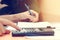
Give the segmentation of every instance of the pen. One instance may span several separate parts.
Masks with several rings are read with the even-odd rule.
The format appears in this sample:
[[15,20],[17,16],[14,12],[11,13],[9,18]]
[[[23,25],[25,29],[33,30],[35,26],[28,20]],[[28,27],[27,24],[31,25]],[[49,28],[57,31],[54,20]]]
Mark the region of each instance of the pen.
[[31,16],[32,12],[30,10],[29,6],[25,3],[25,7],[26,7],[30,14]]

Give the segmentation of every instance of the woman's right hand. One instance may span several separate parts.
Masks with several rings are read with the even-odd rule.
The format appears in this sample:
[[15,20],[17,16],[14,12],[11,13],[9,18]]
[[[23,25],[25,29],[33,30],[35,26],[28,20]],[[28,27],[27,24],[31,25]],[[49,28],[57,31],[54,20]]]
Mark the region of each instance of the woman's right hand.
[[14,25],[16,24],[11,21],[7,19],[1,18],[0,19],[0,35],[4,35],[2,34],[6,33],[6,28],[5,30],[4,25],[7,25],[12,27],[18,30],[20,30],[17,25]]

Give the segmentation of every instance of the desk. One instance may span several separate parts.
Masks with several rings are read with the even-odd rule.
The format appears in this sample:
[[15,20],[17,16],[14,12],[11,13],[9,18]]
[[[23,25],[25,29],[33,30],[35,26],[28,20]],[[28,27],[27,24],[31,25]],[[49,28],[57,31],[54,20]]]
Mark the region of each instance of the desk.
[[43,36],[31,37],[26,37],[28,36],[24,37],[13,37],[12,38],[11,33],[2,37],[0,37],[0,40],[60,40],[60,26],[59,28],[60,24],[60,23],[54,23],[51,25],[56,27],[57,28],[53,31],[55,31],[55,35],[53,36]]

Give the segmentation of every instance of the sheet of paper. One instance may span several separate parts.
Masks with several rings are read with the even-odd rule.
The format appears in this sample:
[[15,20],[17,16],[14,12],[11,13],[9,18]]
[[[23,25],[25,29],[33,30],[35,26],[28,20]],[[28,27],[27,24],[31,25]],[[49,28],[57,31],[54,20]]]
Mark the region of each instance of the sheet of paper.
[[[20,28],[39,28],[44,27],[51,26],[51,24],[47,22],[35,22],[37,23],[29,22],[18,22],[18,25],[16,25]],[[6,28],[9,30],[17,30],[9,26]]]
[[18,26],[21,28],[38,28],[50,26],[51,24],[47,22],[35,22],[37,23],[29,22],[18,22]]

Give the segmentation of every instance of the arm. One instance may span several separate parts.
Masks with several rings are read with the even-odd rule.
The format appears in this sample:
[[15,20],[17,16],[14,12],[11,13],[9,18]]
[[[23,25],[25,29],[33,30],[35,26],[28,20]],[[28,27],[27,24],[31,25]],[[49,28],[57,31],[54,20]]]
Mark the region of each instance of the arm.
[[[38,13],[32,10],[29,10],[33,13],[32,14],[31,16],[28,11],[16,14],[10,15],[0,15],[0,18],[4,18],[10,20],[14,22],[19,22],[17,21],[23,20],[28,18],[29,19],[33,22],[39,21],[38,20],[38,15],[39,17]],[[32,16],[33,15],[35,16]]]
[[0,18],[3,18],[13,21],[18,19],[14,16],[16,15],[0,15]]
[[16,19],[17,21],[17,18],[13,15],[0,15],[0,18],[4,18],[12,21]]

